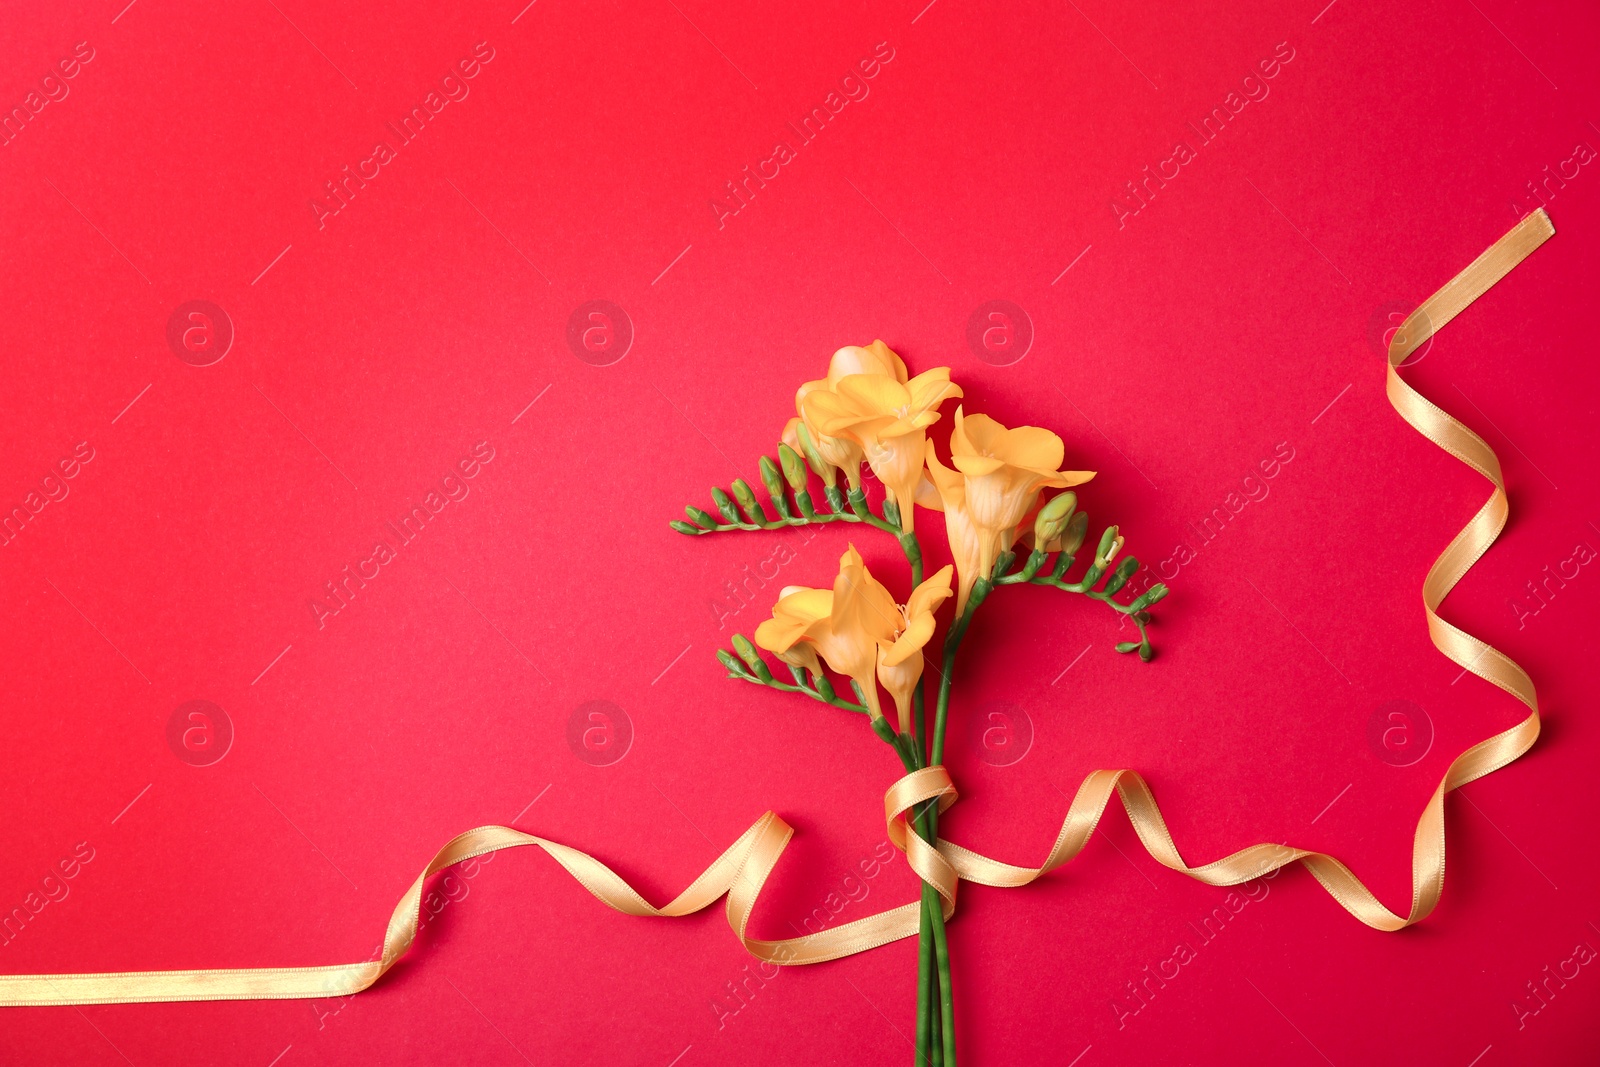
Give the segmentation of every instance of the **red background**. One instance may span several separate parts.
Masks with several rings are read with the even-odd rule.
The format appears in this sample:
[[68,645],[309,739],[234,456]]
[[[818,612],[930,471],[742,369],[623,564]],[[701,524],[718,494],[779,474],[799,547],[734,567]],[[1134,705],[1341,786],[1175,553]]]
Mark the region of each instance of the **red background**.
[[[17,506],[81,440],[95,457],[0,555],[5,670],[0,909],[21,906],[80,841],[94,858],[0,950],[5,973],[332,963],[366,958],[397,898],[438,844],[465,827],[509,821],[597,853],[658,902],[675,893],[768,807],[799,829],[756,918],[766,937],[851,887],[841,922],[912,898],[903,863],[858,877],[882,840],[881,795],[899,767],[855,718],[721,679],[712,650],[762,618],[778,584],[825,582],[850,537],[903,595],[894,546],[854,531],[683,539],[665,523],[773,448],[798,382],[820,375],[833,348],[882,336],[917,369],[949,364],[973,408],[1058,430],[1074,464],[1102,472],[1082,496],[1095,520],[1122,522],[1131,552],[1158,563],[1282,441],[1295,458],[1170,584],[1153,665],[1115,654],[1111,613],[1045,589],[993,599],[963,654],[948,762],[966,797],[945,823],[953,839],[1015,862],[1038,862],[1083,774],[1126,765],[1147,774],[1191,863],[1266,839],[1332,851],[1403,913],[1414,819],[1453,756],[1521,718],[1522,708],[1431,649],[1418,598],[1425,567],[1486,497],[1487,484],[1403,425],[1385,401],[1372,323],[1429,295],[1513,224],[1528,183],[1599,140],[1594,15],[1576,3],[1247,1],[1164,11],[1088,0],[988,11],[957,0],[751,8],[712,1],[395,5],[112,3],[10,6],[0,30],[0,103],[19,106],[79,40],[95,55],[0,153],[0,286],[6,313],[0,505]],[[1535,603],[1524,586],[1599,540],[1592,316],[1600,179],[1586,168],[1548,196],[1558,235],[1436,340],[1410,380],[1489,439],[1506,465],[1513,525],[1445,607],[1447,615],[1513,655],[1539,683],[1547,731],[1528,758],[1447,800],[1450,872],[1435,915],[1398,936],[1361,927],[1298,868],[1283,873],[1139,1011],[1120,1016],[1114,1002],[1226,895],[1154,865],[1116,811],[1077,861],[1028,890],[967,889],[951,930],[965,1063],[1592,1063],[1600,982],[1590,966],[1519,1021],[1526,984],[1600,938],[1594,819],[1595,564]],[[144,1064],[905,1062],[914,1014],[913,943],[782,975],[716,1011],[748,960],[716,911],[677,922],[626,919],[600,906],[544,856],[518,850],[459,880],[407,962],[355,1000],[6,1010],[0,1040],[4,1063]],[[417,541],[320,629],[307,603],[483,440],[495,457]],[[480,41],[494,49],[469,89],[321,228],[309,204]],[[1295,57],[1151,202],[1119,225],[1110,201],[1282,43]],[[722,226],[710,204],[883,41],[894,57],[796,159]],[[195,368],[167,347],[168,316],[194,298],[222,306],[237,334],[222,362]],[[567,346],[568,315],[592,298],[624,307],[637,336],[620,362],[594,367]],[[1036,336],[1020,362],[991,366],[967,346],[968,315],[997,297],[1025,308]],[[173,709],[199,698],[224,708],[235,738],[220,763],[190,766],[167,743]],[[593,767],[567,744],[568,716],[591,699],[621,707],[635,734],[621,761]],[[1426,756],[1395,767],[1368,740],[1369,718],[1389,700],[1412,701],[1434,730]],[[1021,708],[1036,735],[1025,758],[1004,767],[983,759],[983,714],[997,700]],[[724,590],[767,561],[778,536],[795,546],[779,579],[741,608]]]

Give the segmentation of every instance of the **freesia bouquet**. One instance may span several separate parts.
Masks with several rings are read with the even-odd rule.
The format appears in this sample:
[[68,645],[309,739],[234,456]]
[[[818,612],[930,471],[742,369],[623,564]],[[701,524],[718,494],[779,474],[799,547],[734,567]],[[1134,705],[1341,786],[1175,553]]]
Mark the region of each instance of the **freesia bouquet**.
[[[743,478],[711,492],[718,516],[691,505],[672,528],[689,535],[841,522],[870,526],[896,538],[910,567],[910,593],[902,601],[874,576],[852,544],[843,555],[830,588],[786,587],[752,641],[741,634],[717,655],[732,677],[865,715],[873,731],[892,747],[908,773],[942,764],[956,653],[978,609],[997,587],[1029,582],[1101,600],[1136,625],[1140,640],[1119,642],[1115,649],[1150,661],[1149,608],[1168,594],[1157,582],[1126,603],[1116,600],[1140,567],[1132,556],[1117,560],[1123,541],[1115,525],[1106,528],[1077,580],[1069,580],[1089,529],[1072,488],[1092,479],[1094,472],[1063,469],[1064,447],[1059,435],[1035,426],[1007,428],[986,415],[955,409],[947,442],[948,466],[928,432],[941,418],[940,406],[964,395],[943,367],[910,377],[902,359],[880,340],[867,347],[847,346],[833,354],[826,378],[802,384],[776,460],[763,455],[759,469],[773,515]],[[956,1067],[950,962],[945,926],[951,904],[925,877],[920,904],[917,1062]],[[915,521],[918,506],[942,512],[953,563],[926,577]],[[931,732],[926,721],[923,679],[926,651],[937,630],[940,610],[954,596],[942,652]],[[938,803],[928,799],[911,813],[915,833],[930,850],[938,844]],[[884,487],[875,511],[864,483],[863,464]],[[792,681],[780,680],[761,651],[780,659]],[[813,474],[820,482],[826,507],[819,510],[811,492]],[[848,678],[850,696],[843,695],[833,676]],[[893,719],[885,712],[884,692],[893,704]]]

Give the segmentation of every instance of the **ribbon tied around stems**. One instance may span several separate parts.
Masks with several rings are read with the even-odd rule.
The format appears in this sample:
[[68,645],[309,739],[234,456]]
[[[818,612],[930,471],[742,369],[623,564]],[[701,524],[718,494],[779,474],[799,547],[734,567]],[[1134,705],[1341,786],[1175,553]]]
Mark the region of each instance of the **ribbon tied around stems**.
[[[1493,450],[1476,434],[1412,389],[1398,373],[1406,358],[1555,233],[1542,208],[1529,215],[1405,319],[1388,345],[1387,396],[1394,409],[1417,431],[1488,479],[1492,494],[1429,569],[1422,587],[1424,613],[1434,645],[1457,665],[1503,689],[1529,709],[1523,721],[1465,751],[1450,764],[1419,818],[1413,842],[1412,901],[1405,915],[1389,911],[1340,860],[1323,853],[1272,843],[1256,844],[1196,868],[1184,863],[1147,783],[1132,770],[1094,770],[1080,785],[1044,863],[1034,869],[1001,862],[944,839],[932,847],[907,829],[906,817],[918,805],[935,798],[941,811],[958,797],[945,768],[935,765],[905,775],[884,797],[889,839],[906,853],[909,867],[939,894],[945,916],[952,915],[960,879],[998,888],[1026,885],[1081,853],[1115,793],[1149,855],[1173,870],[1217,887],[1238,884],[1298,861],[1357,919],[1378,930],[1397,930],[1423,919],[1439,901],[1445,866],[1444,794],[1508,764],[1529,750],[1540,732],[1537,699],[1531,679],[1511,658],[1439,617],[1437,606],[1498,537],[1510,514],[1501,469]],[[425,879],[451,865],[501,849],[532,845],[544,851],[604,904],[633,916],[679,917],[698,912],[725,895],[727,920],[735,935],[754,957],[779,965],[813,964],[850,955],[919,933],[920,901],[817,932],[775,942],[750,937],[747,928],[758,897],[794,832],[784,820],[769,810],[673,900],[657,909],[600,860],[569,846],[504,826],[483,826],[459,835],[441,848],[401,898],[391,914],[377,960],[324,966],[0,976],[0,1006],[337,997],[366,990],[402,957],[416,940]]]

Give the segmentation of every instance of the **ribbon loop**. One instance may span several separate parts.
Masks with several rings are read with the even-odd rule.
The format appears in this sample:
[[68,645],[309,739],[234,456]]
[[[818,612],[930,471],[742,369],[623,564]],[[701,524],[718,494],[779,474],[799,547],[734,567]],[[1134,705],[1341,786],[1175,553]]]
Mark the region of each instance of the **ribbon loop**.
[[933,887],[943,900],[942,908],[947,919],[953,912],[959,878],[948,858],[914,832],[908,832],[905,815],[919,803],[938,797],[937,810],[943,812],[960,797],[945,767],[934,765],[908,773],[891,786],[884,797],[888,840],[906,855],[908,864],[921,880]]

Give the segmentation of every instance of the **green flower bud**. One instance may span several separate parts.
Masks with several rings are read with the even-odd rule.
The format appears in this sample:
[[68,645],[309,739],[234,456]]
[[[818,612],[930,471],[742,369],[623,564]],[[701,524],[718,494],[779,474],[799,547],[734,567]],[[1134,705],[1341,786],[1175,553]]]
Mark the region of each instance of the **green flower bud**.
[[1096,561],[1102,563],[1109,563],[1115,555],[1116,549],[1120,546],[1118,536],[1118,526],[1113,524],[1104,531],[1098,545],[1096,552]]
[[806,491],[808,483],[808,478],[805,462],[795,451],[786,444],[779,444],[779,458],[784,478],[792,489],[797,493]]
[[1069,520],[1061,536],[1060,551],[1064,554],[1074,554],[1081,548],[1086,537],[1088,522],[1088,516],[1086,512],[1076,512]]
[[1044,549],[1059,537],[1066,528],[1075,511],[1077,499],[1074,492],[1068,491],[1053,497],[1039,512],[1036,518],[1034,530],[1034,543],[1037,548]]
[[671,520],[668,525],[675,531],[688,535],[698,535],[708,532],[702,529],[682,520]]
[[774,500],[785,496],[784,482],[776,464],[771,457],[764,455],[759,459],[759,466],[761,478],[769,494]]
[[752,668],[760,658],[759,654],[751,642],[744,635],[736,633],[732,637],[731,641],[734,650],[744,662]]
[[735,634],[732,638],[732,643],[739,656],[755,675],[763,681],[770,681],[772,676],[767,664],[753,644],[743,634]]
[[1115,651],[1119,653],[1127,653],[1135,651],[1140,646],[1140,642],[1130,641],[1126,641],[1115,644]]
[[726,492],[720,488],[712,487],[711,494],[713,500],[725,522],[738,524],[742,520],[736,508]]
[[691,521],[701,527],[709,530],[717,525],[716,520],[707,512],[693,505],[687,505],[685,511]]
[[772,503],[782,518],[789,518],[791,514],[788,502],[785,483],[776,463],[769,457],[764,455],[760,458],[759,465],[761,477]]
[[718,649],[716,654],[719,661],[728,671],[731,677],[745,678],[750,675],[738,658],[725,649]]
[[1163,583],[1156,583],[1134,601],[1130,606],[1135,613],[1142,614],[1146,608],[1166,597],[1170,591]]
[[1106,595],[1110,595],[1119,591],[1139,568],[1139,562],[1136,557],[1129,556],[1123,559],[1117,566],[1108,580],[1103,590]]
[[752,522],[767,522],[767,517],[749,484],[741,478],[735,480],[731,487],[734,498]]
[[797,433],[802,449],[811,468],[830,487],[834,485],[837,477],[837,469],[821,457],[805,424],[802,420],[797,427]]

